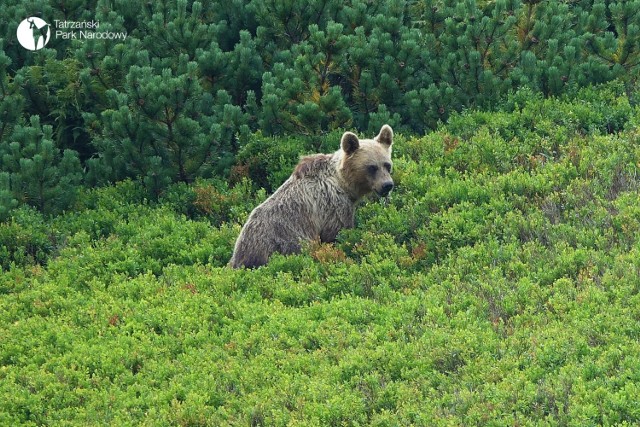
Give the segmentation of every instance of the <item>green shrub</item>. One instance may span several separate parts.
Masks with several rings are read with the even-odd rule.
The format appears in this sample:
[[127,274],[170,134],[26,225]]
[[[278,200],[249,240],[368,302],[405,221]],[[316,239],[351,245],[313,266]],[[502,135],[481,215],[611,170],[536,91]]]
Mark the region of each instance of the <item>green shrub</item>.
[[7,270],[12,267],[39,264],[44,265],[52,253],[57,249],[59,236],[52,232],[41,214],[31,208],[23,207],[13,211],[10,221],[0,222],[0,268]]

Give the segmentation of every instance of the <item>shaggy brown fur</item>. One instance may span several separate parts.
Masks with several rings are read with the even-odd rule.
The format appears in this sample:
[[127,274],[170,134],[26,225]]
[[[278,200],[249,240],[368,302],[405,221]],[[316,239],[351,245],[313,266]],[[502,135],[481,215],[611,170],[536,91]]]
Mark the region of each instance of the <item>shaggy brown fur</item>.
[[342,136],[340,149],[332,154],[319,154],[303,157],[288,180],[251,213],[236,242],[230,265],[235,268],[242,267],[255,267],[265,264],[273,252],[285,254],[300,252],[300,242],[317,239],[323,242],[332,242],[341,229],[353,227],[356,203],[365,195],[374,192],[385,197],[394,186],[390,175],[391,167],[391,149],[393,134],[392,128],[384,124],[378,136],[371,140],[359,140],[355,134],[347,132]]
[[301,179],[306,176],[308,177],[312,176],[314,172],[322,169],[321,163],[329,161],[332,155],[322,154],[317,154],[306,156],[301,158],[292,175],[296,178]]

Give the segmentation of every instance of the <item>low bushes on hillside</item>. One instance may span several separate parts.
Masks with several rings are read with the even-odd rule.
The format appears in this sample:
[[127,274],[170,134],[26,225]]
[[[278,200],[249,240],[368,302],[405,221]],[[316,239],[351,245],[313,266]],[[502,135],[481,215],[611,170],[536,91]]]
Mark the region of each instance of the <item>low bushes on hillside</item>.
[[[358,210],[355,229],[341,231],[336,244],[309,244],[299,255],[275,255],[266,266],[253,270],[234,270],[225,266],[246,215],[267,195],[243,175],[234,187],[207,179],[170,188],[158,202],[145,200],[144,191],[134,181],[78,194],[75,210],[51,219],[29,209],[19,209],[1,226],[0,331],[0,425],[70,424],[283,425],[636,425],[640,419],[639,392],[640,196],[639,114],[616,87],[584,90],[577,99],[542,100],[515,95],[502,113],[467,112],[425,137],[398,136],[394,146],[394,176],[397,186],[388,199],[369,199]],[[248,149],[245,160],[248,168],[269,166],[266,182],[278,186],[293,160],[285,150],[276,158]]]

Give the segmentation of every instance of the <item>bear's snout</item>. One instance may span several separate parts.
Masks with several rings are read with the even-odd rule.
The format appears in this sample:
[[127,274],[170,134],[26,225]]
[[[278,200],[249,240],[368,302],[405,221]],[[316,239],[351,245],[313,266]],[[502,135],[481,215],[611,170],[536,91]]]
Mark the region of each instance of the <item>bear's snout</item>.
[[388,195],[393,188],[394,186],[393,182],[386,182],[381,188],[379,195],[384,197]]

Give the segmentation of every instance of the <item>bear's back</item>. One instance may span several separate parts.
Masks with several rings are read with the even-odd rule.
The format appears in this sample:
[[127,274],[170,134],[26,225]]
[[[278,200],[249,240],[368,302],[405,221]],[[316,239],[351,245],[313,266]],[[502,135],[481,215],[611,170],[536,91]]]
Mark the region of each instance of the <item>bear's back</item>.
[[317,154],[313,155],[305,156],[301,158],[292,175],[295,179],[314,178],[320,178],[325,175],[332,175],[331,166],[332,168],[331,162],[333,155],[327,154]]

